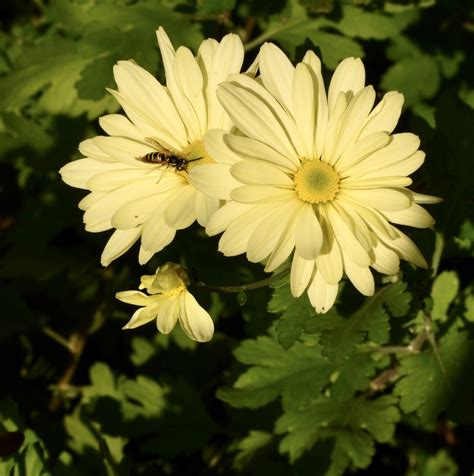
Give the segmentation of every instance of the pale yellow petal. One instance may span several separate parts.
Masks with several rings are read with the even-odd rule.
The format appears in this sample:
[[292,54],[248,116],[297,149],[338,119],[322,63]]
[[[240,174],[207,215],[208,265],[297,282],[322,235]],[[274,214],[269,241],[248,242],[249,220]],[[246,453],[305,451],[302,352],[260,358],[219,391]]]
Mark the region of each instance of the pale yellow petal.
[[324,314],[332,308],[336,300],[338,291],[338,284],[328,284],[324,279],[321,273],[317,270],[312,281],[308,289],[308,296],[317,313]]
[[212,339],[214,331],[214,325],[210,316],[198,303],[192,294],[187,291],[185,291],[179,300],[180,308],[179,317],[180,323],[185,333],[193,340],[200,342],[206,342]]
[[315,264],[315,260],[306,260],[302,258],[296,253],[293,255],[290,279],[290,286],[291,292],[294,297],[299,297],[304,291],[307,287],[313,275]]

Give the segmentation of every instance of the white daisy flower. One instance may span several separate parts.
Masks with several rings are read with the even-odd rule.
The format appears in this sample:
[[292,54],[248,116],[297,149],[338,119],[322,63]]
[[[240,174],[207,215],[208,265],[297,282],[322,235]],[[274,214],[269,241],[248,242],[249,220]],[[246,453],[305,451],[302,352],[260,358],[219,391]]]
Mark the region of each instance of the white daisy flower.
[[164,334],[169,334],[179,321],[185,333],[193,340],[200,342],[206,342],[212,338],[214,330],[213,321],[207,312],[199,305],[194,297],[187,289],[189,282],[187,274],[182,267],[174,263],[168,263],[157,269],[155,275],[145,275],[141,277],[141,283],[138,289],[146,289],[149,295],[139,291],[125,291],[116,293],[116,298],[125,303],[141,306],[133,315],[129,322],[122,329],[132,329],[143,325],[155,319],[159,331]]
[[[317,312],[326,313],[334,304],[340,282],[344,273],[362,294],[369,296],[374,293],[374,280],[370,268],[389,275],[398,273],[400,258],[425,267],[425,260],[414,243],[391,223],[423,228],[433,226],[434,220],[419,204],[436,203],[440,199],[415,193],[405,188],[413,182],[408,176],[422,165],[425,155],[419,148],[419,137],[410,133],[392,134],[401,113],[403,94],[389,91],[374,108],[375,92],[372,86],[365,86],[365,69],[360,59],[348,58],[341,62],[333,75],[327,95],[322,77],[320,60],[310,50],[295,68],[276,45],[264,44],[259,54],[260,77],[256,80],[242,75],[232,75],[218,89],[218,97],[242,135],[211,131],[204,139],[206,150],[218,152],[219,171],[205,165],[194,178],[194,184],[213,196],[231,200],[215,213],[208,223],[207,231],[211,236],[224,231],[218,249],[230,257],[245,252],[251,262],[266,261],[265,271],[271,272],[292,255],[291,290],[295,297],[306,291]],[[225,176],[216,183],[217,173]]]
[[172,241],[177,230],[187,228],[196,220],[204,226],[213,212],[220,206],[220,201],[197,190],[188,179],[199,166],[213,161],[202,145],[202,138],[206,131],[216,128],[230,130],[232,122],[219,103],[216,96],[217,85],[231,73],[238,73],[242,65],[244,53],[240,38],[233,34],[226,35],[220,43],[212,39],[204,40],[195,57],[188,48],[180,46],[176,52],[162,27],[156,32],[166,75],[166,86],[161,85],[152,75],[132,61],[121,61],[113,68],[118,91],[111,91],[127,115],[111,114],[100,118],[100,125],[109,136],[98,136],[80,143],[79,150],[86,157],[68,164],[59,171],[66,184],[91,191],[78,205],[84,212],[85,229],[91,233],[115,229],[102,254],[101,261],[104,266],[123,254],[141,237],[139,260],[142,265]]

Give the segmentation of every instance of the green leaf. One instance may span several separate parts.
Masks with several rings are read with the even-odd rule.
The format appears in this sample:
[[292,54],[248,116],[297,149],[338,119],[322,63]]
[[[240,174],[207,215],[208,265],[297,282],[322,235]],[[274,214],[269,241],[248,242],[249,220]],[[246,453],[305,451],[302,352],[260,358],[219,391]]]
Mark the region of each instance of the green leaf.
[[197,13],[200,15],[213,15],[222,13],[226,11],[231,11],[234,7],[236,3],[236,0],[197,0]]
[[320,440],[335,438],[335,454],[352,461],[357,468],[364,468],[368,466],[374,453],[374,440],[380,442],[388,442],[392,438],[399,415],[396,405],[396,399],[390,396],[384,396],[375,400],[355,399],[342,402],[336,402],[324,396],[319,396],[306,410],[295,409],[284,414],[276,423],[276,432],[282,434],[287,433],[283,438],[280,445],[280,452],[288,453],[292,462],[298,458]]
[[411,295],[405,292],[406,284],[399,282],[383,288],[372,297],[367,299],[364,305],[348,318],[333,314],[328,320],[326,316],[318,320],[307,321],[304,330],[308,333],[321,333],[320,342],[323,347],[323,355],[327,356],[333,363],[341,363],[355,351],[356,346],[363,342],[367,336],[372,341],[379,344],[387,343],[389,336],[389,316],[386,311],[385,306],[393,311],[395,315],[406,312]]
[[371,357],[370,353],[364,352],[365,353],[355,354],[349,359],[345,360],[341,367],[337,370],[336,379],[331,387],[330,393],[332,398],[337,401],[343,401],[349,399],[358,391],[368,390],[370,382],[376,371],[377,363]]
[[474,410],[470,395],[470,388],[472,388],[472,376],[474,372],[474,351],[473,342],[469,340],[467,332],[458,332],[457,328],[453,328],[441,339],[438,350],[431,348],[421,353],[407,356],[402,359],[399,371],[401,378],[395,386],[394,393],[400,396],[400,407],[406,413],[416,412],[423,422],[433,422],[442,411],[447,411],[453,418],[471,422],[474,417]]
[[345,35],[351,37],[358,37],[367,40],[373,39],[376,40],[383,40],[391,38],[398,35],[411,23],[417,19],[417,14],[413,12],[395,15],[390,16],[382,13],[366,11],[360,8],[350,5],[342,5],[343,18],[338,22],[334,22],[333,26]]
[[273,441],[274,437],[271,433],[255,430],[251,430],[248,435],[239,442],[238,448],[238,452],[234,460],[234,468],[240,470],[241,470],[248,466],[253,457],[261,450],[269,446],[269,444]]
[[431,317],[433,320],[446,321],[448,317],[447,313],[451,304],[457,296],[460,285],[459,279],[455,271],[445,271],[436,277],[432,287],[431,296],[433,300],[433,307],[431,313]]
[[269,337],[260,337],[255,340],[246,340],[235,351],[236,358],[243,363],[254,366],[241,375],[232,388],[219,390],[216,396],[235,407],[259,408],[281,395],[284,408],[303,407],[326,385],[333,370],[329,362],[321,355],[321,351],[318,345],[306,345],[298,342],[290,349],[286,351]]
[[439,68],[435,60],[430,56],[423,54],[402,59],[388,69],[382,78],[381,83],[382,90],[396,90],[402,92],[405,97],[405,105],[412,105],[424,99],[432,98],[438,90],[440,85],[440,75]]
[[272,313],[283,313],[278,321],[276,328],[277,336],[279,344],[285,349],[289,349],[300,337],[307,319],[315,316],[315,312],[305,292],[299,299],[293,297],[288,283],[284,283],[275,289],[268,305],[268,311]]
[[322,30],[325,24],[324,20],[309,18],[305,9],[299,4],[297,0],[290,0],[286,9],[282,14],[272,16],[266,28],[265,34],[270,38],[277,40],[288,53],[294,58],[297,47],[305,42],[306,37],[316,46],[319,47],[322,53],[324,62],[330,69],[334,69],[341,60],[349,56],[364,57],[364,52],[359,44],[349,38]]

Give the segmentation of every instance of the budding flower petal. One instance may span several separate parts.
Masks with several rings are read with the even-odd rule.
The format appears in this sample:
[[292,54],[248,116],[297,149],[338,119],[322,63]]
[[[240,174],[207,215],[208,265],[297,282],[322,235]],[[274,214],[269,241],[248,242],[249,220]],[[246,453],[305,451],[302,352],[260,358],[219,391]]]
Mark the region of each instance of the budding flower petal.
[[209,315],[198,303],[194,297],[186,288],[189,280],[185,270],[180,266],[174,263],[168,263],[157,269],[155,275],[144,275],[141,279],[140,289],[146,289],[148,294],[138,291],[124,291],[116,293],[116,298],[126,303],[141,306],[133,315],[129,322],[122,329],[133,329],[156,319],[157,329],[164,334],[169,334],[179,321],[185,333],[193,340],[200,342],[207,342],[212,338],[214,331],[213,321]]

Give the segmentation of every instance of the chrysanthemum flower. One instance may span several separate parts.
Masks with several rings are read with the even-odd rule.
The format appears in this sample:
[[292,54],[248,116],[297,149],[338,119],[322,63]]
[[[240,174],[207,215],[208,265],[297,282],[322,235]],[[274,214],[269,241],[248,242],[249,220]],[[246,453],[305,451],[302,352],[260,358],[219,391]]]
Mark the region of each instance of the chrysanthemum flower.
[[220,205],[219,200],[207,196],[190,184],[189,178],[200,165],[213,161],[202,145],[202,138],[206,131],[215,128],[228,130],[233,125],[216,98],[216,87],[231,73],[239,73],[243,60],[243,46],[238,36],[233,34],[226,35],[220,43],[212,39],[205,40],[200,46],[196,58],[188,48],[180,47],[175,51],[164,30],[159,28],[157,35],[166,76],[166,86],[161,85],[152,75],[132,61],[119,61],[113,72],[119,91],[110,91],[121,105],[127,115],[111,114],[100,118],[100,125],[109,136],[98,136],[80,143],[80,152],[87,157],[68,164],[60,170],[63,179],[68,185],[92,191],[80,202],[79,207],[85,211],[84,218],[86,231],[99,232],[116,228],[102,253],[101,262],[105,266],[124,253],[141,237],[139,260],[142,264],[172,241],[177,230],[186,228],[196,220],[204,226],[210,216]]
[[206,342],[212,338],[214,330],[213,321],[207,312],[198,304],[196,300],[186,287],[189,282],[188,276],[182,267],[173,263],[168,263],[157,269],[155,275],[145,275],[141,277],[141,283],[138,289],[146,289],[149,295],[139,291],[125,291],[116,293],[116,298],[125,303],[141,306],[133,315],[129,322],[125,325],[123,329],[133,329],[156,319],[157,329],[164,334],[169,334],[179,320],[184,332],[192,339],[199,342]]
[[334,303],[340,282],[344,273],[361,293],[368,296],[374,294],[374,280],[370,268],[385,274],[397,274],[400,258],[424,267],[426,262],[415,244],[391,223],[421,228],[430,227],[435,221],[418,203],[436,203],[437,198],[412,192],[406,188],[413,182],[408,176],[422,165],[425,155],[419,148],[419,137],[410,133],[392,134],[401,113],[403,94],[389,91],[374,108],[375,92],[372,86],[365,86],[365,72],[361,59],[347,58],[337,67],[326,95],[319,58],[310,50],[295,68],[276,46],[265,43],[259,54],[260,79],[256,80],[242,75],[232,75],[218,90],[219,99],[241,133],[240,135],[212,131],[204,139],[206,149],[219,151],[219,162],[227,165],[228,174],[218,171],[222,177],[216,187],[216,171],[208,164],[194,178],[195,184],[214,196],[231,200],[214,214],[206,227],[211,236],[224,231],[218,247],[227,257],[246,252],[251,262],[266,261],[266,271],[271,272],[292,255],[291,289],[294,296],[300,296],[305,290],[317,312],[327,312]]

